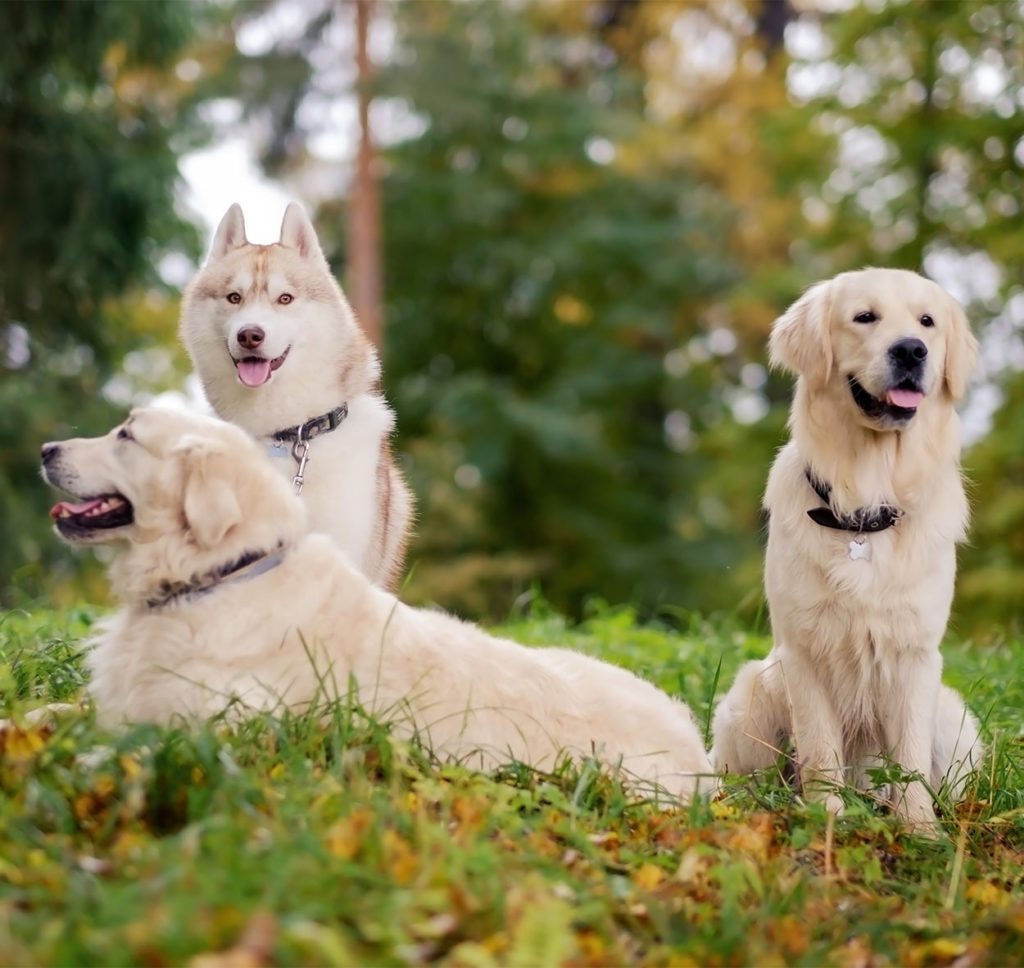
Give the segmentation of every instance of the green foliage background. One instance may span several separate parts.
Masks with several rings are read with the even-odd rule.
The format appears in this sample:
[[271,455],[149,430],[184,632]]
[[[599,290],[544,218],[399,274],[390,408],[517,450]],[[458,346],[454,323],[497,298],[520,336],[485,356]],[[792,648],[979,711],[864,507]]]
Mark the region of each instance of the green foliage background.
[[[1016,4],[859,3],[832,13],[752,0],[516,4],[438,1],[380,6],[395,35],[374,82],[376,102],[410,120],[405,135],[381,148],[386,274],[385,388],[399,415],[398,448],[419,498],[420,518],[405,595],[480,616],[504,615],[516,597],[539,585],[560,611],[582,615],[592,599],[635,603],[642,614],[726,610],[751,618],[760,610],[761,488],[774,450],[782,440],[789,383],[765,372],[764,342],[771,321],[810,281],[869,262],[952,275],[980,333],[1000,331],[986,358],[1013,360],[1024,241],[1020,212],[1023,13]],[[313,146],[331,105],[352,84],[324,67],[346,58],[338,44],[352,17],[350,6],[318,0],[288,7],[288,30],[273,30],[285,3],[54,2],[0,5],[0,443],[3,453],[0,596],[6,603],[82,594],[82,574],[46,530],[47,493],[35,476],[40,442],[104,429],[134,396],[180,382],[185,360],[174,340],[175,301],[157,271],[168,252],[198,258],[199,236],[176,204],[177,159],[212,134],[248,133],[266,170],[297,188],[324,180]],[[1002,387],[1004,401],[988,436],[967,456],[977,519],[956,609],[956,623],[989,638],[1019,623],[1024,515],[1018,499],[1020,378],[991,364],[983,376]],[[317,211],[318,229],[339,275],[345,270],[343,177],[327,167],[338,189]],[[229,97],[242,106],[237,122],[212,124],[210,106]],[[256,24],[274,41],[258,49],[235,40]]]

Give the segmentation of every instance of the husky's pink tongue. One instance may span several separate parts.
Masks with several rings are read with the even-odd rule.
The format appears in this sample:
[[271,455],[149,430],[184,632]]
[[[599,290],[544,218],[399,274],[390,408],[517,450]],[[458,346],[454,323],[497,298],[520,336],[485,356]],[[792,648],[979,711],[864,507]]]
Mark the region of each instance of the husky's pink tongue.
[[917,408],[924,395],[921,392],[913,390],[895,388],[888,391],[886,399],[889,404],[900,408],[909,409]]
[[247,358],[237,362],[236,367],[239,378],[243,384],[249,387],[258,387],[267,382],[271,374],[271,361],[257,358]]

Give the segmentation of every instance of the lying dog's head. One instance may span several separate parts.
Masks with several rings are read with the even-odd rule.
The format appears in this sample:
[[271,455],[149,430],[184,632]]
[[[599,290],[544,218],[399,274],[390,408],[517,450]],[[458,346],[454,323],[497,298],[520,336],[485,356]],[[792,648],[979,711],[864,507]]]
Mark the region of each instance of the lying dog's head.
[[937,284],[907,270],[871,268],[842,274],[812,287],[775,323],[769,343],[772,363],[801,375],[813,392],[831,388],[841,393],[860,420],[874,429],[900,429],[908,425],[928,397],[943,395],[948,400],[959,400],[965,393],[967,381],[977,361],[977,345],[962,307]]
[[145,596],[162,583],[184,582],[251,553],[267,552],[294,541],[305,529],[305,508],[256,442],[236,427],[216,419],[172,410],[135,409],[126,421],[99,438],[79,438],[42,445],[43,478],[74,498],[57,503],[50,512],[58,533],[71,544],[127,543],[129,561],[120,569],[125,597]]

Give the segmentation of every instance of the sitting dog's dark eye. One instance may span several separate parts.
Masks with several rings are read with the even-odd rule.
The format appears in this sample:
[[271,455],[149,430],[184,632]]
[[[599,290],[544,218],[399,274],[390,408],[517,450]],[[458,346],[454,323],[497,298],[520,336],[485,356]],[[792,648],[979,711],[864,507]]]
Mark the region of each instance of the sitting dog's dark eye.
[[120,440],[130,440],[134,439],[130,431],[127,426],[123,426],[118,430],[117,437]]
[[866,311],[858,313],[854,317],[854,321],[858,323],[872,323],[877,321],[877,315],[872,311]]
[[232,304],[238,304],[242,301],[242,297],[240,293],[234,291],[227,294],[227,301]]
[[928,314],[925,314],[920,317],[920,322],[923,326],[928,327],[932,327],[935,325],[934,320],[932,316]]

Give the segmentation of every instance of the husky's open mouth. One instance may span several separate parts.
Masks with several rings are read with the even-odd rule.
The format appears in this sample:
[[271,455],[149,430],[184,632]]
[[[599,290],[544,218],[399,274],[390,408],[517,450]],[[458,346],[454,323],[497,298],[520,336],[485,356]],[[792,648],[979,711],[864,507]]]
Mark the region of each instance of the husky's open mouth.
[[112,530],[130,525],[134,522],[134,514],[132,504],[120,494],[112,493],[84,500],[80,503],[60,502],[53,506],[50,512],[50,516],[61,534],[71,539],[84,537],[99,531]]
[[888,390],[883,398],[878,398],[871,394],[851,375],[847,379],[854,400],[865,415],[872,419],[888,418],[896,422],[904,422],[910,420],[916,413],[924,394],[917,383],[912,380],[905,380]]
[[251,355],[234,361],[239,379],[246,387],[257,387],[263,385],[269,380],[273,372],[281,366],[290,352],[290,345],[279,357],[272,359]]

